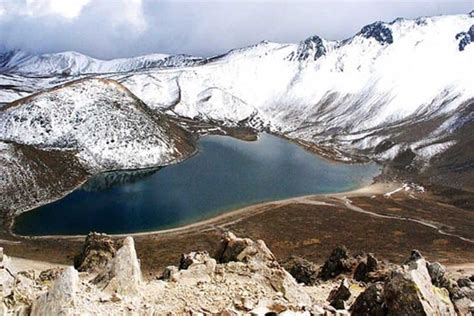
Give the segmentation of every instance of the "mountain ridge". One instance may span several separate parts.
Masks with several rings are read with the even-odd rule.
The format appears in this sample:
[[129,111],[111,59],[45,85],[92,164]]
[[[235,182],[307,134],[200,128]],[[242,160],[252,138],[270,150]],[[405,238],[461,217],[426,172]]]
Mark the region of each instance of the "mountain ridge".
[[[360,31],[353,36],[343,40],[330,40],[323,38],[316,34],[311,35],[298,43],[277,43],[266,40],[239,48],[232,49],[225,53],[207,57],[198,57],[186,54],[178,54],[174,55],[155,53],[136,56],[127,58],[99,59],[74,51],[66,51],[54,53],[38,54],[31,54],[18,49],[0,52],[0,73],[35,74],[55,74],[74,75],[98,73],[125,72],[151,68],[180,67],[206,64],[227,56],[263,45],[268,44],[307,46],[307,49],[317,49],[318,58],[326,53],[327,45],[342,46],[359,36],[367,38],[373,38],[382,44],[393,44],[393,37],[389,26],[406,21],[415,21],[418,25],[434,19],[452,16],[463,17],[461,16],[474,17],[474,10],[464,15],[442,15],[427,17],[420,17],[412,20],[399,17],[390,22],[378,21],[363,26]],[[470,29],[463,32],[472,37]],[[44,64],[43,67],[34,67],[34,64]],[[312,46],[311,41],[317,41],[316,47]],[[469,37],[465,46],[471,42]]]
[[470,42],[470,30],[474,24],[474,14],[465,14],[405,19],[399,18],[391,22],[375,22],[364,27],[354,37],[341,41],[328,41],[314,35],[296,44],[282,44],[264,41],[220,55],[196,61],[187,66],[142,69],[119,73],[102,73],[73,76],[28,77],[17,74],[0,74],[0,100],[10,101],[78,78],[97,77],[115,80],[127,88],[142,101],[151,112],[163,112],[178,119],[182,118],[229,127],[244,127],[278,134],[297,141],[333,149],[341,154],[340,159],[363,155],[370,159],[385,163],[402,160],[409,169],[420,170],[429,167],[430,160],[460,143],[461,129],[472,121],[459,114],[468,112],[474,99],[472,84],[474,46]]

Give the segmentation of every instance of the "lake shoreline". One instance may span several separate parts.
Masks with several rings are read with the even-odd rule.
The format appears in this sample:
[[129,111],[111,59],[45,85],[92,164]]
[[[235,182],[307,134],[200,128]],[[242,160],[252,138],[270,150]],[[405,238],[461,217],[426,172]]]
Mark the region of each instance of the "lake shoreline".
[[[350,191],[341,193],[310,195],[256,204],[187,225],[171,229],[131,234],[116,234],[110,236],[117,241],[121,240],[126,236],[134,236],[139,255],[143,258],[142,265],[145,272],[153,275],[162,271],[166,266],[177,263],[182,253],[206,249],[216,249],[219,238],[224,231],[231,231],[242,236],[254,239],[264,239],[280,261],[294,255],[302,256],[318,264],[322,262],[336,246],[343,244],[356,253],[360,251],[376,253],[377,257],[394,262],[402,262],[411,249],[419,249],[429,260],[438,261],[449,266],[457,265],[460,270],[471,267],[474,262],[474,244],[454,236],[441,235],[437,230],[415,222],[406,221],[407,216],[428,223],[433,222],[420,207],[418,203],[424,204],[438,221],[439,227],[453,226],[453,234],[474,240],[474,236],[470,231],[468,218],[472,218],[471,212],[440,203],[439,199],[428,191],[418,191],[417,187],[397,182],[379,182]],[[0,240],[0,244],[9,255],[31,260],[47,261],[56,264],[72,264],[72,259],[81,249],[85,235],[65,236],[17,237],[10,236],[7,240]],[[400,219],[382,218],[390,214]],[[363,209],[364,212],[354,211],[353,206]],[[397,209],[401,208],[406,209],[406,215]],[[462,222],[452,222],[458,216]]]
[[[336,193],[329,193],[305,195],[283,199],[275,200],[252,204],[247,206],[230,211],[220,213],[215,216],[173,228],[130,233],[106,234],[115,238],[124,238],[128,236],[137,237],[165,234],[173,234],[198,229],[204,226],[210,225],[243,215],[254,212],[262,207],[273,206],[277,206],[294,202],[307,198],[334,197],[351,197],[363,195],[384,194],[397,189],[401,186],[393,182],[375,183],[356,189],[344,192]],[[38,240],[45,239],[80,239],[85,238],[88,234],[56,235],[44,235],[36,236],[20,235],[12,232],[11,235],[17,238]]]
[[[10,227],[10,232],[17,237],[84,235],[91,231],[101,231],[119,235],[151,232],[179,228],[251,205],[316,194],[331,194],[360,187],[372,182],[381,172],[380,166],[374,163],[366,164],[333,163],[298,144],[282,137],[264,133],[259,135],[257,143],[216,135],[202,137],[196,145],[196,151],[185,161],[161,169],[157,172],[149,172],[157,169],[141,169],[136,172],[127,171],[101,173],[87,180],[91,190],[75,190],[59,200],[18,216]],[[62,216],[67,209],[67,216]]]

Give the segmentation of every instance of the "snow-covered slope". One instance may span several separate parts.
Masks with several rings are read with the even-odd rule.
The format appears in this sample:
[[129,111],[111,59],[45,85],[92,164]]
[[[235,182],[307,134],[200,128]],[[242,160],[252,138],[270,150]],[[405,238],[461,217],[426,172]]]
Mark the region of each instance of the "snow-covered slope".
[[199,62],[201,58],[184,55],[171,56],[163,54],[153,54],[129,58],[122,58],[110,60],[100,60],[75,52],[65,52],[52,54],[32,55],[22,51],[17,50],[0,53],[0,73],[43,75],[72,75],[96,73],[126,72],[155,67],[173,67],[190,65]]
[[[232,126],[243,125],[269,130],[313,143],[335,147],[349,153],[362,153],[381,160],[393,160],[401,153],[408,151],[416,154],[419,159],[426,160],[455,144],[456,140],[447,138],[467,122],[464,114],[474,99],[474,88],[472,77],[474,70],[474,13],[462,15],[427,17],[412,20],[398,19],[390,23],[377,22],[363,27],[359,33],[345,41],[330,41],[314,36],[295,44],[279,44],[265,41],[252,46],[233,50],[226,54],[177,66],[162,68],[149,68],[131,72],[94,75],[113,79],[123,84],[155,111],[166,111],[170,114]],[[27,87],[43,87],[51,84],[51,78],[24,78]],[[14,97],[10,92],[2,92],[3,100]],[[21,90],[21,84],[15,83],[15,91]],[[70,77],[55,78],[66,82]],[[59,68],[50,73],[62,72]]]
[[118,83],[107,79],[89,79],[76,81],[40,94],[29,97],[10,104],[0,111],[0,140],[33,146],[45,150],[76,150],[78,156],[87,169],[98,171],[113,169],[124,169],[166,165],[186,157],[192,149],[183,131],[158,113],[150,114],[144,104]]
[[60,198],[66,193],[74,189],[78,185],[87,179],[88,174],[75,155],[75,151],[55,150],[43,150],[35,148],[31,146],[12,143],[8,143],[0,141],[0,210],[11,214],[20,212],[46,202]]
[[[459,125],[462,119],[455,114],[474,98],[472,75],[474,71],[474,44],[467,43],[474,21],[473,13],[464,15],[442,16],[412,20],[398,19],[390,23],[379,22],[366,26],[352,38],[339,42],[331,42],[314,36],[298,44],[281,44],[264,42],[214,58],[204,65],[184,69],[151,70],[129,76],[119,75],[114,77],[150,106],[159,109],[166,109],[171,113],[186,117],[218,121],[229,126],[243,121],[247,124],[267,128],[294,138],[336,146],[351,151],[373,150],[384,142],[388,145],[376,155],[381,159],[392,159],[398,153],[407,149],[418,151],[426,158],[450,146],[451,142],[429,149],[425,147],[438,142],[446,133]],[[409,123],[414,126],[417,122],[432,122],[422,129],[402,129]]]

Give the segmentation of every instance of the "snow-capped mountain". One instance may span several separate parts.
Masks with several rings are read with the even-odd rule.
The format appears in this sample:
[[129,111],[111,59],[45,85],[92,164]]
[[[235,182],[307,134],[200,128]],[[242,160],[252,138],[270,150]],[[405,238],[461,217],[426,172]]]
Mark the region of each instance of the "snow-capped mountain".
[[[206,64],[184,69],[150,70],[128,76],[120,75],[113,76],[151,107],[184,117],[221,122],[228,125],[235,125],[241,122],[258,127],[265,127],[293,138],[338,146],[348,151],[374,149],[379,145],[386,144],[376,155],[381,159],[392,159],[401,151],[409,149],[426,158],[449,147],[451,142],[439,143],[447,132],[457,128],[464,118],[458,115],[474,98],[472,75],[474,71],[474,44],[466,44],[474,21],[474,14],[443,16],[412,20],[398,19],[390,23],[377,22],[364,27],[353,37],[341,42],[328,41],[315,36],[296,44],[281,44],[266,42],[233,51],[208,61]],[[421,130],[400,128],[424,121],[428,127]]]
[[81,79],[11,103],[0,111],[0,210],[17,213],[51,200],[59,198],[83,182],[92,174],[109,170],[142,168],[169,165],[188,157],[195,149],[186,132],[159,112],[151,113],[145,105],[125,88],[113,80],[105,79]]
[[105,79],[90,79],[71,82],[48,91],[10,104],[0,112],[0,133],[3,141],[32,146],[46,150],[77,150],[77,155],[89,170],[131,169],[170,164],[188,155],[192,148],[187,142],[184,132],[157,112],[151,115],[143,103],[122,86],[111,80]]
[[[169,164],[186,157],[194,149],[186,132],[172,122],[168,116],[191,119],[230,127],[243,126],[270,131],[305,143],[334,149],[339,159],[356,156],[368,157],[405,170],[421,172],[430,177],[439,177],[441,171],[450,175],[450,179],[472,179],[472,154],[464,150],[473,144],[474,110],[474,12],[466,15],[428,17],[412,20],[398,19],[390,23],[378,22],[365,26],[354,37],[341,41],[329,41],[314,35],[296,44],[282,44],[265,41],[207,59],[178,56],[153,55],[110,61],[99,61],[77,53],[67,53],[33,56],[18,52],[0,55],[0,102],[5,103],[0,110],[0,176],[1,204],[23,209],[60,196],[86,179],[88,174],[113,169],[130,169]],[[27,195],[31,186],[38,195]],[[49,183],[41,180],[46,176],[52,179]]]
[[[474,53],[473,35],[474,13],[462,15],[427,17],[412,20],[398,19],[390,23],[378,22],[365,26],[354,37],[341,41],[331,41],[314,36],[295,44],[280,44],[266,41],[211,58],[195,60],[184,65],[165,67],[140,67],[148,64],[142,60],[132,73],[115,66],[103,70],[99,67],[85,71],[72,71],[72,73],[97,72],[94,76],[111,78],[123,84],[155,111],[165,111],[169,114],[231,126],[244,125],[283,134],[288,137],[338,148],[350,154],[361,153],[380,160],[391,160],[401,153],[408,151],[425,161],[454,145],[457,141],[448,137],[467,122],[465,115],[474,99],[474,87],[472,81]],[[30,93],[32,89],[41,90],[60,81],[69,81],[72,77],[33,78],[15,77],[15,83],[11,84],[13,70],[1,78],[10,83],[1,92],[3,100]],[[35,74],[35,64],[39,73],[44,73],[43,62],[35,62],[33,57],[29,74]],[[49,73],[63,73],[64,67],[53,68]],[[27,69],[28,63],[19,62],[16,69]],[[29,87],[29,92],[22,92],[22,85]],[[131,58],[126,65],[136,65]]]
[[129,58],[123,58],[108,60],[103,60],[97,59],[75,52],[66,52],[50,54],[36,55],[32,55],[20,50],[17,50],[0,53],[0,73],[28,74],[38,76],[63,75],[72,75],[100,73],[127,72],[149,68],[160,67],[169,67],[184,66],[196,63],[203,59],[197,57],[183,55],[171,56],[164,54],[153,54]]

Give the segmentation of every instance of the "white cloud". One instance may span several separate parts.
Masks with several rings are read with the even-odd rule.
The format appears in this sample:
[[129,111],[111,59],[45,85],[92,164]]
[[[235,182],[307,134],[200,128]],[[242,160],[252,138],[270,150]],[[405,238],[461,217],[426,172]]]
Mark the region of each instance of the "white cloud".
[[29,0],[32,6],[40,5],[46,7],[46,12],[49,14],[57,14],[69,19],[77,17],[81,12],[83,7],[88,4],[90,0],[47,0]]
[[35,17],[56,16],[68,19],[73,19],[80,15],[82,10],[91,0],[12,0],[0,0],[0,11],[11,16],[26,16]]
[[0,0],[0,45],[7,49],[17,48],[39,53],[74,50],[99,58],[124,57],[155,52],[172,54],[183,53],[204,56],[222,53],[232,48],[249,45],[264,39],[279,42],[297,42],[315,34],[328,39],[344,39],[358,32],[362,26],[377,20],[389,21],[399,17],[411,18],[428,15],[467,13],[473,9],[472,1],[415,0],[411,1],[381,0],[360,1],[350,0],[333,1],[329,0],[301,1],[269,0],[208,1],[188,0],[184,1],[136,0]]
[[135,28],[140,33],[145,31],[147,27],[145,16],[143,12],[143,5],[142,0],[123,0],[123,8],[121,9],[125,17]]

